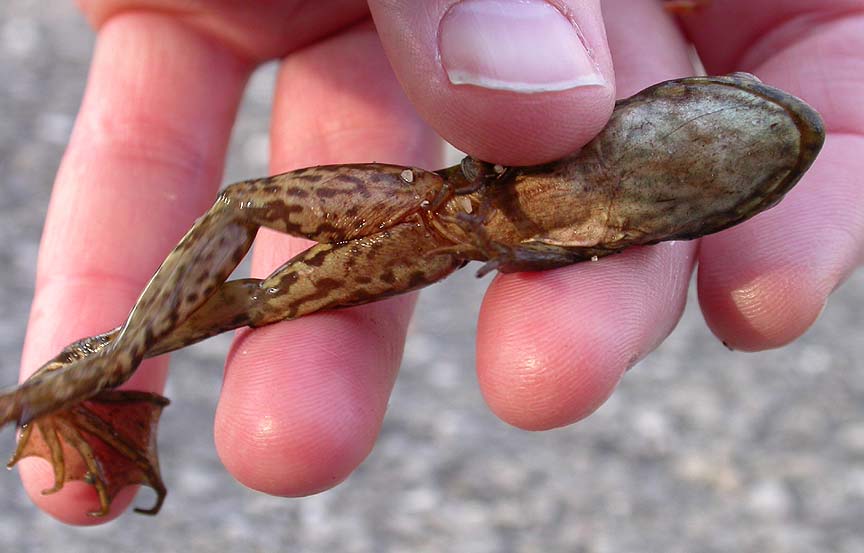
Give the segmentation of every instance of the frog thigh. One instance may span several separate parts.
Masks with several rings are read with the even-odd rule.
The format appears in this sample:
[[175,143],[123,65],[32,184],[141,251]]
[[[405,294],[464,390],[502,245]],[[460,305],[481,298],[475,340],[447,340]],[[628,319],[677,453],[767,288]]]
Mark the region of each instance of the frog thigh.
[[442,247],[444,244],[430,236],[424,226],[410,221],[372,235],[336,244],[319,244],[293,258],[261,283],[260,287],[265,293],[259,294],[254,305],[249,306],[250,326],[257,327],[281,320],[297,318],[317,311],[363,304],[418,289],[441,280],[464,265],[464,259]]
[[252,224],[268,227],[281,232],[314,240],[323,243],[340,242],[374,234],[403,222],[422,210],[438,197],[444,184],[442,177],[432,172],[416,168],[382,164],[356,164],[313,167],[231,185],[221,194],[220,201],[237,207],[236,212],[246,218]]

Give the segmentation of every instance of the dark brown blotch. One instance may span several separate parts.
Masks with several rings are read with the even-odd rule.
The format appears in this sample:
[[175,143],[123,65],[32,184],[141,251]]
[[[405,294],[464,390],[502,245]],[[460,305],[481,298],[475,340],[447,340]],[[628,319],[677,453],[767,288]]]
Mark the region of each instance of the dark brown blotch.
[[[333,291],[343,288],[345,284],[343,280],[332,278],[323,278],[315,281],[315,291],[307,296],[298,297],[295,301],[291,303],[288,309],[286,318],[290,319],[295,318],[298,314],[302,305],[319,300],[327,298]],[[326,306],[319,306],[315,309],[321,309],[326,308]]]
[[330,223],[322,223],[315,226],[313,230],[307,233],[307,237],[312,238],[317,235],[333,235],[338,236],[342,233],[342,229]]
[[427,278],[426,274],[422,271],[415,271],[410,274],[408,281],[408,289],[412,289],[423,284],[427,283]]
[[325,262],[331,250],[329,249],[322,249],[313,255],[304,260],[306,264],[312,267],[318,267],[322,266]]
[[314,189],[315,195],[322,199],[332,198],[337,196],[342,195],[350,194],[350,191],[337,188],[329,187],[319,187]]
[[361,302],[370,298],[374,298],[376,295],[375,293],[371,292],[366,288],[361,286],[355,286],[350,298],[346,298],[345,303],[349,305],[354,304]]
[[333,290],[338,289],[344,286],[344,281],[340,279],[330,278],[323,278],[316,281],[316,293],[308,297],[307,299],[324,297]]
[[289,288],[296,282],[297,282],[300,276],[296,269],[289,269],[288,271],[279,275],[278,287],[283,293]]
[[245,326],[249,325],[250,321],[249,317],[246,313],[236,315],[231,319],[230,324],[231,328],[236,328],[241,326]]
[[142,358],[145,351],[144,344],[137,344],[130,349],[130,355],[132,356],[133,360],[137,360]]
[[145,329],[144,335],[144,339],[143,341],[145,349],[149,349],[154,343],[154,336],[152,326],[148,325]]
[[353,175],[343,174],[336,179],[337,181],[352,185],[354,189],[353,192],[359,194],[364,197],[370,197],[366,182],[362,179]]
[[298,180],[310,183],[315,183],[319,182],[323,179],[324,175],[320,172],[317,171],[315,172],[295,173],[292,177],[297,180]]

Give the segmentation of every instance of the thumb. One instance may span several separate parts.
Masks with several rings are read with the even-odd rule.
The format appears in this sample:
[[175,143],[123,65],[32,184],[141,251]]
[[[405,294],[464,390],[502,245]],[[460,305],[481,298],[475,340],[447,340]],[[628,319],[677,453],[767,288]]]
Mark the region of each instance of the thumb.
[[578,149],[604,127],[614,103],[614,75],[598,0],[567,0],[551,2],[540,0],[369,0],[370,8],[391,64],[416,109],[439,134],[456,147],[482,160],[509,165],[526,165],[549,161]]

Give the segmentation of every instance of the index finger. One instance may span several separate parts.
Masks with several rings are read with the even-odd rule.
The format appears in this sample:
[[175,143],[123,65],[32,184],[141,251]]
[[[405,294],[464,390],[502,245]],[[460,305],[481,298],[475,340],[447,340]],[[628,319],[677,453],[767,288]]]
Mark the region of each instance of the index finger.
[[[111,329],[123,320],[146,281],[189,225],[211,202],[220,179],[223,156],[237,104],[251,66],[222,47],[166,16],[137,13],[113,17],[99,32],[86,95],[67,151],[56,180],[39,256],[36,291],[22,360],[22,376],[26,376],[70,341]],[[40,493],[54,484],[51,469],[43,460],[27,459],[20,464],[24,486],[36,505],[66,523],[87,524],[104,521],[122,512],[134,494],[129,489],[121,493],[107,518],[95,519],[86,515],[98,501],[92,487],[72,482],[51,496]],[[154,391],[163,387],[166,365],[164,358],[146,362],[128,385],[136,389]]]

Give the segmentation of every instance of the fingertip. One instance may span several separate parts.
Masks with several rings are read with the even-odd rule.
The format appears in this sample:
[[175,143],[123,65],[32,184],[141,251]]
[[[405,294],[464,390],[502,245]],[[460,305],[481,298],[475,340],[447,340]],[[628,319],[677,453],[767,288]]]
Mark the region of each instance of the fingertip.
[[860,264],[864,217],[859,207],[864,199],[859,175],[864,164],[853,152],[860,148],[860,140],[829,136],[824,148],[810,170],[781,203],[747,222],[702,240],[697,284],[700,304],[709,328],[732,349],[752,351],[781,347],[800,337],[820,315],[830,295]]
[[[85,279],[56,279],[41,287],[34,298],[28,335],[22,356],[22,376],[31,374],[50,356],[81,336],[95,335],[115,325],[104,321],[121,320],[134,296],[133,285],[112,283],[95,285]],[[86,526],[96,525],[111,521],[125,512],[133,502],[141,486],[128,486],[120,490],[110,502],[108,515],[92,517],[89,513],[100,511],[100,503],[95,487],[82,481],[67,481],[59,491],[48,494],[41,493],[54,486],[54,470],[47,459],[33,456],[23,459],[16,464],[25,491],[37,507],[57,520],[71,525]],[[160,356],[143,362],[121,389],[160,392],[164,387],[167,376],[168,356]],[[64,466],[70,472],[86,469],[75,466],[84,462],[80,453],[67,444],[63,444]],[[68,317],[55,317],[56,313],[71,313],[74,324],[70,326]],[[41,434],[35,433],[30,439],[40,443],[43,439]],[[146,498],[139,500],[146,508]]]
[[[228,392],[247,404],[248,408],[236,407],[233,400],[221,401],[216,416],[216,448],[223,465],[240,483],[252,489],[272,495],[287,497],[299,497],[313,494],[329,489],[346,479],[368,454],[374,439],[364,422],[357,419],[334,421],[323,407],[326,403],[323,398],[308,394],[290,394],[278,399],[261,397],[261,390],[254,385],[239,393],[233,389]],[[275,403],[281,404],[279,408],[270,408]],[[281,400],[292,400],[288,406]]]
[[80,481],[67,482],[58,492],[47,494],[42,492],[54,486],[53,469],[47,461],[39,458],[25,458],[17,464],[24,489],[35,505],[41,510],[59,521],[69,525],[84,526],[98,525],[115,519],[126,511],[135,498],[140,486],[130,486],[123,489],[112,500],[108,514],[101,516],[93,516],[88,513],[99,511],[99,500],[95,487]]
[[[376,329],[362,329],[354,313],[343,311],[304,318],[300,321],[275,325],[240,334],[229,358],[223,392],[216,415],[216,444],[219,455],[228,470],[245,486],[274,495],[294,497],[312,494],[331,488],[349,476],[371,451],[380,428],[399,358],[399,347],[387,343],[396,333],[389,333],[382,341],[370,341]],[[380,306],[370,306],[367,311],[380,311]]]
[[568,285],[561,280],[567,269],[550,274],[538,275],[520,274],[500,276],[491,286],[483,305],[478,326],[477,368],[481,391],[489,407],[499,418],[516,427],[528,430],[545,430],[567,425],[582,419],[594,412],[611,394],[629,362],[614,350],[604,350],[602,345],[611,341],[603,324],[582,324],[572,316],[573,305],[566,299]]
[[686,244],[667,244],[627,252],[614,258],[541,273],[504,275],[496,279],[484,300],[478,327],[477,365],[481,391],[493,412],[508,423],[524,429],[541,430],[563,426],[589,416],[610,396],[625,371],[660,343],[674,326],[683,308],[694,246]]
[[[516,340],[505,340],[492,347],[483,342],[478,346],[478,375],[483,396],[492,412],[506,423],[525,430],[546,430],[561,427],[583,419],[600,407],[611,394],[627,366],[623,360],[612,360],[590,347],[582,348],[572,342],[559,342],[559,336],[544,336],[535,328],[534,332],[528,329]],[[605,341],[598,336],[585,342]]]
[[827,298],[822,285],[813,281],[800,271],[778,270],[760,274],[734,273],[732,280],[727,273],[700,270],[699,283],[699,299],[707,324],[713,333],[730,349],[744,351],[757,351],[776,348],[786,345],[801,336],[815,321],[824,308]]
[[598,2],[558,2],[554,4],[538,0],[504,3],[499,0],[468,0],[457,3],[440,1],[425,5],[421,11],[410,3],[378,1],[369,3],[389,59],[405,90],[422,116],[450,143],[476,157],[505,165],[530,165],[559,158],[578,149],[605,125],[614,104],[614,76]]

